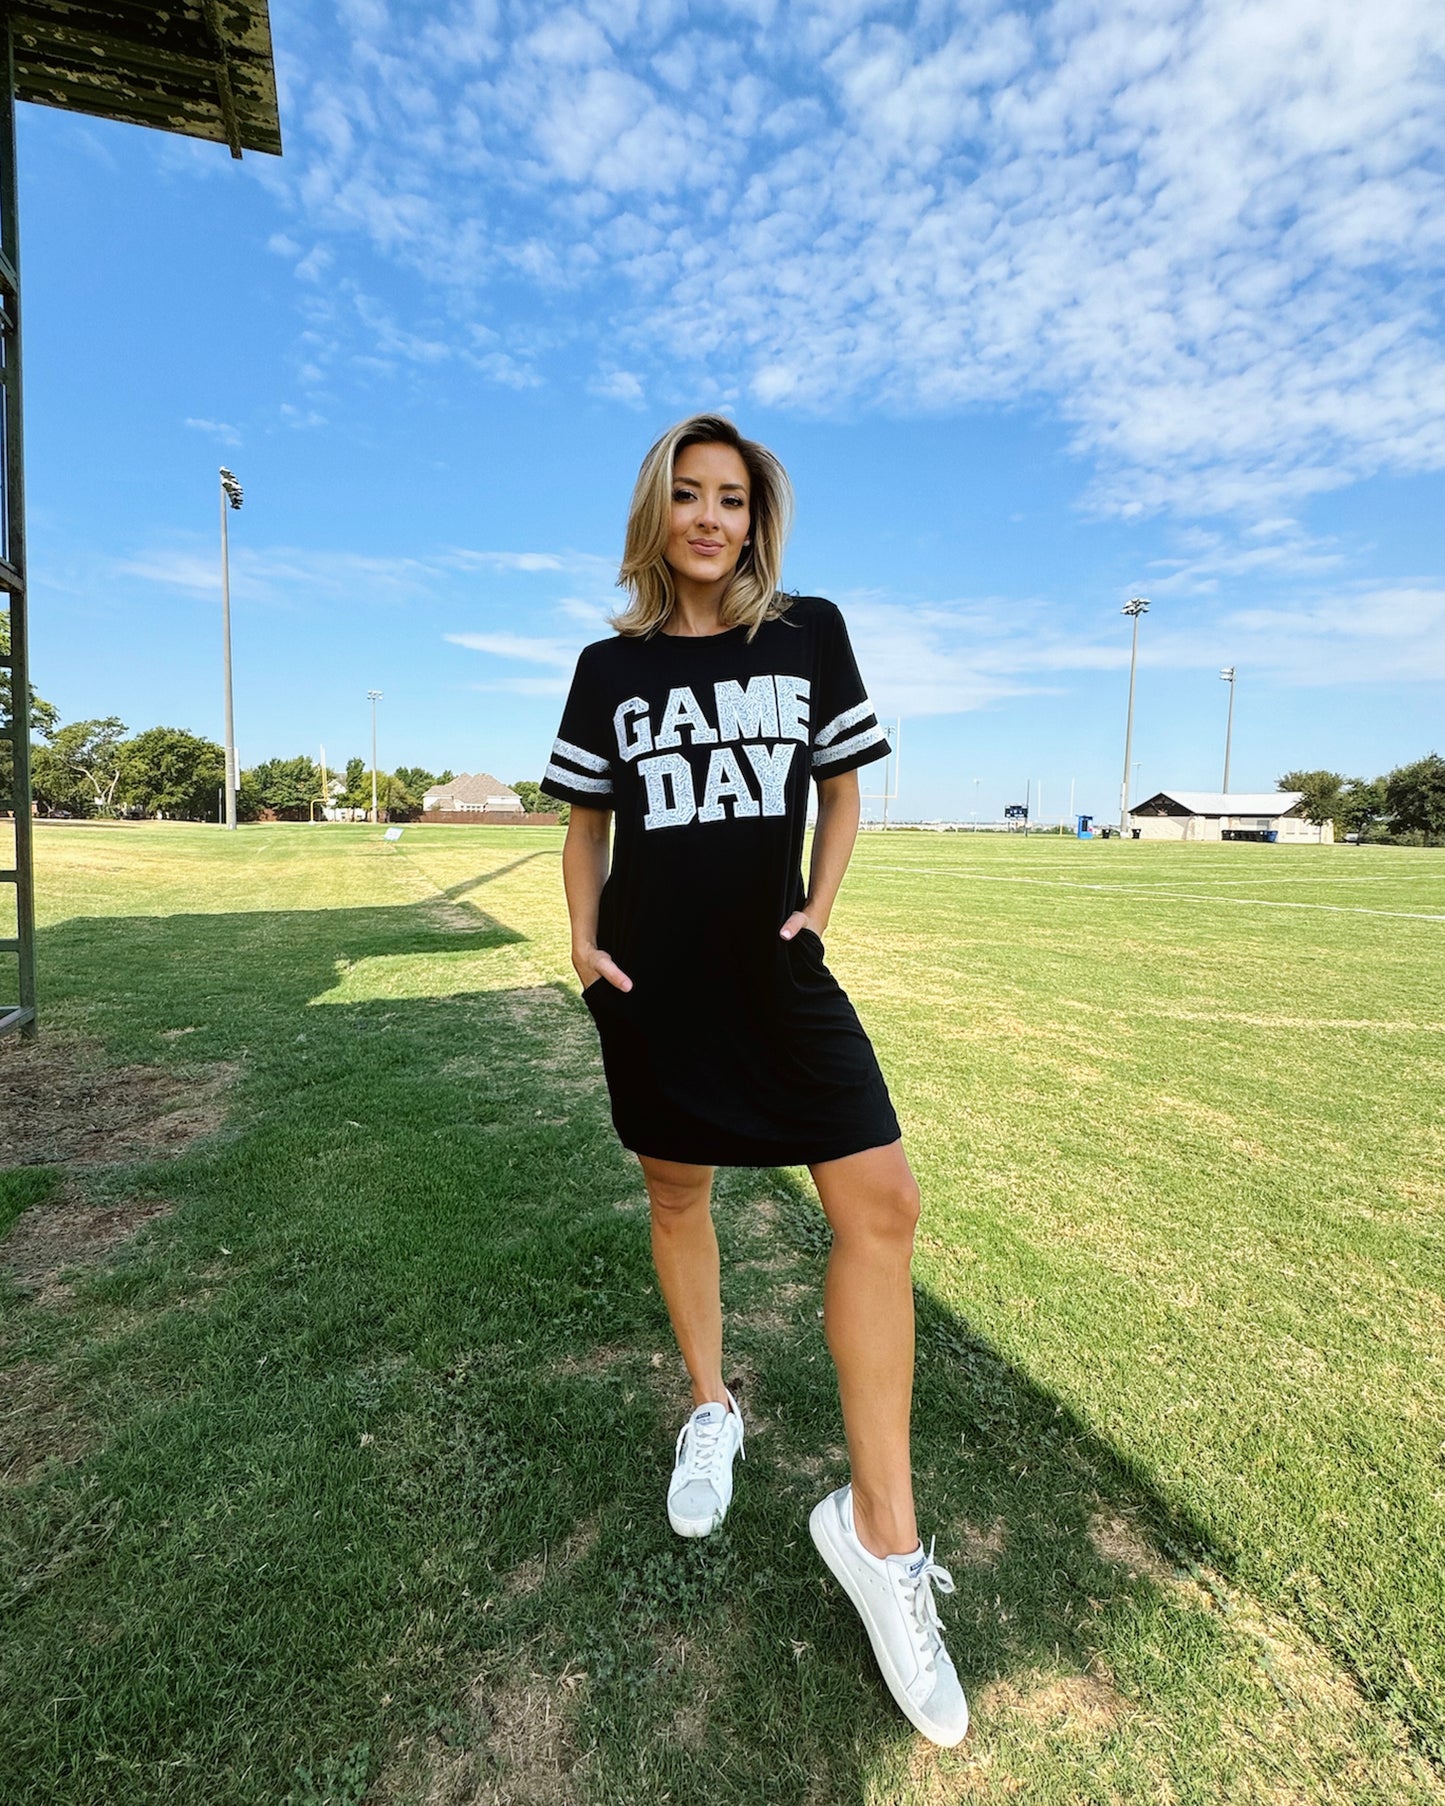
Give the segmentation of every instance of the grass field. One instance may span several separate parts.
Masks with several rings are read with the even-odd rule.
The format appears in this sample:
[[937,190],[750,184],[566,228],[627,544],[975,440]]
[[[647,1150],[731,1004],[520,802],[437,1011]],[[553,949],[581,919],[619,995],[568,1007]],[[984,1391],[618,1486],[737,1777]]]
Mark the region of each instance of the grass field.
[[[397,847],[364,828],[71,827],[39,833],[48,1058],[73,1057],[92,1096],[153,1094],[200,1133],[164,1158],[144,1141],[62,1147],[0,1179],[0,1229],[82,1218],[143,1225],[105,1259],[4,1295],[0,1603],[0,1801],[10,1806],[170,1803],[886,1806],[890,1802],[1445,1802],[1445,854],[1393,849],[1191,848],[902,833],[862,838],[826,946],[876,1041],[923,1188],[915,1452],[921,1522],[959,1586],[940,1606],[976,1715],[967,1744],[944,1754],[917,1740],[883,1693],[860,1628],[810,1546],[806,1511],[847,1473],[818,1305],[828,1235],[803,1172],[720,1174],[729,1375],[750,1425],[728,1525],[701,1546],[672,1537],[661,1504],[687,1391],[651,1272],[642,1186],[610,1130],[592,1030],[567,962],[556,831],[410,827]],[[7,1083],[25,1052],[0,1048],[0,1140]]]

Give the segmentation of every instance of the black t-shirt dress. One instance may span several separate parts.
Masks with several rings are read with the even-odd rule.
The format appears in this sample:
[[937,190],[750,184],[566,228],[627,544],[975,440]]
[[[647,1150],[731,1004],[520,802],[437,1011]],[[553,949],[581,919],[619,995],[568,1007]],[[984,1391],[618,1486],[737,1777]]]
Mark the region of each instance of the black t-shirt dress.
[[615,812],[612,862],[599,904],[598,943],[634,982],[628,993],[599,978],[582,992],[597,1027],[616,1130],[625,1148],[650,1157],[704,1165],[803,1165],[835,1159],[899,1139],[899,1126],[874,1051],[850,1001],[824,963],[823,941],[809,929],[784,942],[778,929],[806,900],[802,864],[809,780],[843,773],[887,755],[887,742],[860,678],[842,615],[827,599],[797,596],[748,643],[744,626],[710,636],[611,637],[581,652],[542,788],[568,803]]

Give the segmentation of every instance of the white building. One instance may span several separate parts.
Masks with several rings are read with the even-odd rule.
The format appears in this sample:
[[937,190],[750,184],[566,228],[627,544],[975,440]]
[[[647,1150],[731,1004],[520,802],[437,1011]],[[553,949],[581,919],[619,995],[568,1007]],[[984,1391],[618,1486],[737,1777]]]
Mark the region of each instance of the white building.
[[1296,844],[1331,844],[1334,838],[1333,823],[1311,823],[1302,815],[1303,793],[1278,791],[1270,793],[1210,793],[1164,790],[1131,808],[1130,821],[1141,839],[1176,841],[1272,840]]
[[423,812],[441,811],[451,813],[527,813],[523,799],[513,790],[486,773],[472,774],[463,773],[446,783],[436,785],[427,790],[423,799]]

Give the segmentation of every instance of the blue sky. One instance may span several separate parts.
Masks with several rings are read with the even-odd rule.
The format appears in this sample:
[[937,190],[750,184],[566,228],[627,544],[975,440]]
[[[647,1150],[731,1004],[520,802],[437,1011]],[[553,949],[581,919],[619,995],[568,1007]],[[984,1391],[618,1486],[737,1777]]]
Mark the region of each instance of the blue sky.
[[279,161],[29,106],[20,109],[33,630],[37,683],[69,719],[101,713],[220,735],[216,465],[229,463],[247,488],[232,534],[238,741],[243,762],[325,746],[333,763],[368,747],[367,688],[381,688],[382,763],[539,774],[577,649],[605,629],[630,482],[654,433],[684,412],[721,406],[785,458],[800,494],[786,583],[841,604],[880,714],[903,719],[902,817],[992,816],[1041,781],[1044,813],[1118,807],[1131,593],[1146,594],[1135,738],[1139,790],[1219,785],[1226,699],[1219,666],[1238,667],[1233,787],[1268,788],[1292,764],[1371,774],[1445,744],[1445,374],[1439,306],[1445,249],[1445,7],[1440,0],[1069,0],[1033,5],[602,1],[572,6],[272,2],[287,155]]

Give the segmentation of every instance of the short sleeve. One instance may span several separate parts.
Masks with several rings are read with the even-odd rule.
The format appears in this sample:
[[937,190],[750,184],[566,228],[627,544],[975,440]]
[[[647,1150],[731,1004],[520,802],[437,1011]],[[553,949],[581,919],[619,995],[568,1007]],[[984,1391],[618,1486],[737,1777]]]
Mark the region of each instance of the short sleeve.
[[613,763],[608,754],[610,727],[604,698],[587,647],[579,658],[541,786],[546,793],[578,806],[609,809],[614,805]]
[[815,723],[811,753],[812,776],[819,779],[844,773],[888,755],[890,747],[860,676],[843,617],[835,606],[827,603],[821,624],[817,674],[812,703],[812,718]]

